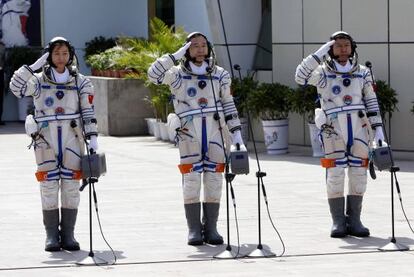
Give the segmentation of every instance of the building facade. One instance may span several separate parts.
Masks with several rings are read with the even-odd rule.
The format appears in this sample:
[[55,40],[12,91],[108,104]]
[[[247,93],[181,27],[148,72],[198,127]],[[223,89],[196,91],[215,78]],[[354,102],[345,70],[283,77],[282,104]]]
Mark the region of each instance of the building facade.
[[[114,37],[122,35],[148,38],[148,23],[151,17],[156,16],[163,18],[171,24],[184,27],[187,32],[200,31],[206,34],[214,45],[219,63],[235,77],[239,74],[232,68],[236,64],[240,65],[242,75],[256,71],[256,76],[260,82],[279,82],[296,88],[294,76],[295,69],[302,59],[317,49],[328,40],[331,34],[338,30],[344,30],[351,34],[358,44],[359,62],[371,61],[376,78],[388,82],[398,95],[398,110],[386,124],[391,127],[392,147],[396,149],[414,153],[414,128],[412,123],[414,118],[410,111],[414,98],[411,81],[414,69],[411,65],[411,58],[414,53],[414,32],[409,32],[414,23],[414,2],[410,0],[252,0],[126,0],[119,1],[107,0],[70,1],[41,0],[42,16],[42,40],[44,45],[53,37],[57,35],[65,36],[73,43],[80,58],[82,72],[89,72],[83,61],[83,50],[86,42],[97,36]],[[290,130],[289,139],[290,144],[310,145],[307,123],[303,117],[292,113],[289,117]],[[6,98],[5,120],[13,120],[13,100],[9,94]],[[258,141],[263,140],[260,122],[255,122],[255,131],[258,135]]]

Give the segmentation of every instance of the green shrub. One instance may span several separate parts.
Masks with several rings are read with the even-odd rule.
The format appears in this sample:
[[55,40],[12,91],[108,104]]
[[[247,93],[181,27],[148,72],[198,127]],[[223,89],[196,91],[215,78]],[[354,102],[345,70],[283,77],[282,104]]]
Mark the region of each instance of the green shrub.
[[278,83],[263,83],[259,85],[258,89],[254,91],[249,95],[248,100],[248,106],[252,111],[255,116],[259,117],[263,120],[274,120],[287,119],[290,109],[290,98],[293,90],[289,87]]
[[387,115],[392,118],[392,114],[394,111],[398,111],[397,102],[398,104],[397,94],[394,89],[389,86],[386,82],[381,80],[377,80],[376,83],[376,93],[381,113],[382,118],[383,118]]

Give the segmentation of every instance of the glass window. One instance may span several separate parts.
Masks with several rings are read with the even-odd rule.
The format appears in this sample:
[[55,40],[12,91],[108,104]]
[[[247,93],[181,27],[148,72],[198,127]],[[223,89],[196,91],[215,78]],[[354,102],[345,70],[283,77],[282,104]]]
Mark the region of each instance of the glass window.
[[272,23],[271,16],[271,0],[262,0],[262,19],[261,28],[258,41],[257,43],[253,69],[258,70],[272,70],[272,36],[271,21]]

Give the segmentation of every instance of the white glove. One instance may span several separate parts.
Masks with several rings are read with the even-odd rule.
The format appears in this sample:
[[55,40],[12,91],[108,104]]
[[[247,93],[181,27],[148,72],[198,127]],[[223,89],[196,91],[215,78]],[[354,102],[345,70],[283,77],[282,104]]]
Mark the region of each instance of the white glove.
[[175,60],[180,60],[185,54],[187,50],[190,46],[191,45],[191,42],[192,41],[188,42],[182,47],[177,51],[171,55],[173,56]]
[[315,109],[315,124],[318,129],[322,129],[321,128],[325,123],[326,125],[327,120],[325,112],[320,108],[316,108],[318,109]]
[[241,135],[241,131],[239,130],[237,130],[232,133],[231,134],[232,145],[231,146],[231,151],[236,150],[238,150],[237,145],[238,143],[239,147],[239,150],[246,151],[247,151],[246,147],[245,146]]
[[44,65],[46,64],[47,59],[49,55],[49,52],[48,52],[44,54],[43,54],[38,60],[31,65],[29,66],[32,71],[35,71],[39,69]]
[[331,40],[323,45],[314,53],[317,57],[321,59],[327,54],[330,49],[330,48],[335,42],[335,40]]
[[26,133],[27,135],[33,137],[31,136],[36,136],[38,131],[38,127],[37,123],[34,118],[33,115],[29,114],[30,115],[27,115],[25,122],[25,127]]
[[385,139],[382,127],[380,126],[378,127],[376,127],[375,132],[374,141],[377,146],[387,146],[387,142],[386,144]]
[[89,152],[92,148],[93,152],[97,152],[98,148],[98,144],[97,137],[96,135],[92,135],[91,137],[90,135],[90,140],[88,146],[88,147]]

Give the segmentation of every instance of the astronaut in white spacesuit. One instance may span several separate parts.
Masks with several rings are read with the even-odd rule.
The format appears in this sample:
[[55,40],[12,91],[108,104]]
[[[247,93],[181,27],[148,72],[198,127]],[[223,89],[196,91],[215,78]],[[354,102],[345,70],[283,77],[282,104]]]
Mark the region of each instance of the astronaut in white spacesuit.
[[3,36],[2,40],[6,47],[21,46],[28,46],[28,41],[26,37],[26,25],[28,17],[28,13],[31,6],[31,0],[10,0],[5,3],[2,8],[1,15],[1,25]]
[[[188,35],[185,45],[173,54],[166,54],[156,60],[148,70],[148,77],[154,84],[165,84],[170,87],[175,111],[177,118],[176,130],[180,155],[180,171],[183,175],[183,192],[185,212],[189,229],[188,240],[188,245],[200,245],[204,242],[210,244],[223,244],[223,238],[217,231],[216,227],[219,211],[223,178],[222,173],[225,168],[225,146],[228,142],[234,145],[238,144],[245,148],[241,136],[238,114],[230,92],[231,78],[228,72],[215,64],[215,55],[211,44],[203,33],[195,32]],[[201,205],[200,201],[201,179],[202,175],[204,188],[203,215],[202,222],[200,221]],[[181,60],[180,65],[174,64]],[[222,129],[223,139],[221,135],[220,129]]]
[[[315,109],[315,121],[317,126],[321,131],[321,136],[326,158],[321,159],[322,166],[327,169],[327,195],[333,222],[331,237],[343,237],[347,235],[362,237],[370,236],[369,229],[363,226],[360,220],[363,196],[366,190],[369,147],[369,131],[375,130],[375,143],[385,143],[384,138],[382,122],[376,95],[373,88],[373,79],[368,68],[359,64],[356,49],[357,45],[351,36],[347,32],[340,31],[332,34],[329,41],[313,54],[306,57],[296,69],[295,80],[301,85],[316,85],[322,109]],[[345,201],[344,194],[345,168],[348,168],[348,191],[345,216]]]
[[[94,89],[90,80],[78,72],[74,48],[64,37],[55,37],[49,43],[43,55],[33,64],[29,66],[25,65],[16,70],[10,82],[10,89],[18,97],[33,96],[34,108],[34,116],[28,114],[25,125],[27,134],[32,137],[37,166],[36,178],[40,183],[40,188],[44,223],[47,236],[45,246],[45,251],[76,250],[80,249],[79,243],[74,239],[74,231],[80,198],[79,189],[79,181],[82,177],[81,166],[81,157],[84,153],[85,143],[84,137],[89,140],[88,146],[90,151],[96,151],[98,147],[97,140],[97,127],[93,104]],[[59,221],[59,189],[61,193],[61,221]],[[35,71],[42,68],[41,73],[35,73]]]

